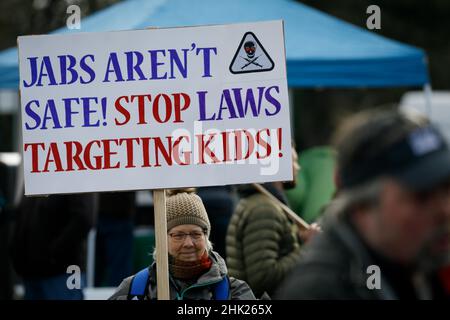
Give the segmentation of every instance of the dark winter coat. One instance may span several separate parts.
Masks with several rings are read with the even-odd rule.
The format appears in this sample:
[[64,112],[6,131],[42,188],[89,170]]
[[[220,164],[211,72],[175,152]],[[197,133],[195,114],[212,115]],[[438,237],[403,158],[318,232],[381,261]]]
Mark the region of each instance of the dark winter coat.
[[66,273],[68,265],[76,265],[83,269],[85,264],[85,243],[89,230],[94,226],[97,203],[97,195],[90,194],[76,195],[53,195],[46,197],[24,197],[17,214],[12,244],[12,250],[13,264],[16,271],[22,277],[31,279],[54,276]]
[[[267,197],[253,189],[244,189],[244,196],[240,201],[230,222],[227,235],[227,264],[231,275],[248,283],[258,298],[265,292],[271,295],[300,259],[300,245],[297,226],[290,221],[279,205]],[[283,200],[281,195],[269,187],[268,190]]]
[[328,217],[323,233],[318,235],[307,245],[302,253],[301,261],[283,283],[275,296],[276,299],[296,299],[369,300],[380,300],[403,299],[410,300],[422,298],[428,299],[432,287],[432,297],[440,298],[445,295],[441,288],[430,282],[422,276],[421,286],[414,285],[413,276],[421,275],[412,267],[405,267],[385,258],[371,249],[365,242],[348,219],[338,218],[335,213]]

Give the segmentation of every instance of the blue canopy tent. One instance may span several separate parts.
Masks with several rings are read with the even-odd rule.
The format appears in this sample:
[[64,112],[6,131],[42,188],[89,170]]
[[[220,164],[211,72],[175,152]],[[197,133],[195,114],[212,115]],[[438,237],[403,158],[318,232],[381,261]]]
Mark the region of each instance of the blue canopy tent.
[[[292,0],[231,0],[214,2],[210,0],[125,0],[81,20],[81,30],[70,30],[64,27],[51,33],[114,31],[112,30],[142,29],[150,26],[165,27],[217,24],[283,19],[285,24],[288,83],[290,87],[379,87],[402,86],[423,86],[429,82],[426,58],[423,50],[388,39],[350,24],[324,13]],[[19,83],[17,48],[11,48],[0,52],[0,88],[17,88]]]

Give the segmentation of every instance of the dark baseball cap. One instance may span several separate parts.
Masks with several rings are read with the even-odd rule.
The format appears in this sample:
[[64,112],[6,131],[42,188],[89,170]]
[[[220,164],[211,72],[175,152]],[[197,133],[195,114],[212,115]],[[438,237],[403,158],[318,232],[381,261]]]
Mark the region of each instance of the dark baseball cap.
[[[428,123],[424,125],[417,125],[410,121],[407,117],[396,112],[391,114],[392,118],[386,121],[387,113],[380,117],[368,120],[366,130],[372,130],[376,133],[367,132],[368,138],[358,140],[360,145],[350,148],[352,154],[345,155],[349,160],[343,165],[338,165],[338,172],[341,189],[352,188],[381,176],[388,176],[395,179],[412,191],[425,191],[450,180],[450,149],[445,139],[436,127]],[[383,144],[383,140],[389,140],[389,135],[395,135],[396,131],[398,138]],[[364,126],[362,126],[355,134],[363,134]]]

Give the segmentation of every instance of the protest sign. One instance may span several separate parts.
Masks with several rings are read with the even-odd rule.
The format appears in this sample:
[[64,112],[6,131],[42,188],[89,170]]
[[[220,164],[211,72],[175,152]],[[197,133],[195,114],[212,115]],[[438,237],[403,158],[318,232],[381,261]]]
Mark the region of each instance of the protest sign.
[[168,188],[292,180],[289,113],[283,28],[282,20],[256,23],[94,33],[80,33],[61,35],[22,36],[18,38],[19,53],[25,187],[26,195]]

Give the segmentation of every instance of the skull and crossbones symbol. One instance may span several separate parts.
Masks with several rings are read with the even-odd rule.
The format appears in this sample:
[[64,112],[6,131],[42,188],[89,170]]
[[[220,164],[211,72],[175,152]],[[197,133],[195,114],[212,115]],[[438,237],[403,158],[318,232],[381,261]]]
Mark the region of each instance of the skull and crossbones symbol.
[[240,69],[243,69],[247,67],[251,64],[253,64],[262,68],[263,66],[255,61],[261,56],[259,56],[255,57],[256,47],[256,43],[253,41],[248,41],[244,43],[244,49],[247,56],[247,58],[240,56],[243,59],[247,61],[247,63]]

